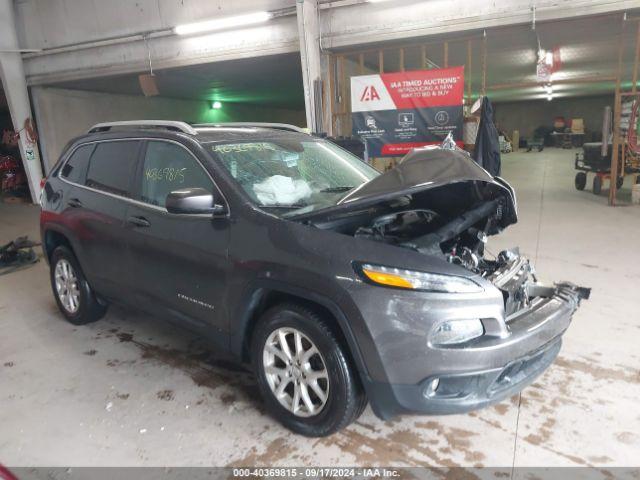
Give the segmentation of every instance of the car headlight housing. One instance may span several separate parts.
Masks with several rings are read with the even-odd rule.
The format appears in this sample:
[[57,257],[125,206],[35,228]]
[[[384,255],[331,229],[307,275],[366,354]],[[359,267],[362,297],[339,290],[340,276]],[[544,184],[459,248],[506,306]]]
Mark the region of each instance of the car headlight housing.
[[433,331],[430,336],[430,343],[437,346],[442,345],[449,345],[463,343],[478,337],[484,334],[484,328],[480,319],[466,319],[462,320],[456,320],[446,321],[438,325]]
[[384,286],[406,289],[423,291],[449,293],[475,293],[482,292],[483,288],[475,282],[469,279],[464,277],[423,272],[396,268],[369,264],[360,264],[359,268],[361,275],[368,281],[372,283]]

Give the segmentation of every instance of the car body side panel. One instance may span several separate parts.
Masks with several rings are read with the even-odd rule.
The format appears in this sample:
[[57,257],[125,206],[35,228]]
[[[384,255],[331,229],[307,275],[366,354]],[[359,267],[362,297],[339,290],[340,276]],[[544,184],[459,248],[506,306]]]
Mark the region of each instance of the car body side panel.
[[173,215],[161,210],[137,205],[129,205],[126,212],[127,218],[132,217],[142,218],[149,223],[145,228],[128,223],[125,228],[128,263],[131,267],[135,294],[141,303],[182,314],[188,319],[227,333],[228,316],[224,293],[229,273],[227,254],[229,239],[228,220],[185,215]]
[[[345,336],[355,335],[359,349],[371,368],[383,372],[381,366],[374,361],[369,362],[367,352],[371,347],[371,342],[367,340],[367,329],[355,306],[345,294],[344,284],[353,281],[355,273],[350,267],[350,262],[337,262],[327,258],[323,242],[316,235],[339,241],[334,233],[318,230],[291,222],[287,222],[255,210],[249,210],[242,214],[250,218],[233,218],[230,236],[229,258],[233,265],[233,271],[227,289],[229,309],[231,313],[229,330],[236,333],[234,341],[232,337],[232,349],[239,353],[247,310],[251,305],[251,299],[256,291],[267,289],[288,294],[319,303],[333,311],[340,311],[343,318],[348,319],[348,331]],[[255,239],[260,239],[257,245]]]
[[57,178],[49,179],[49,193],[44,193],[44,200],[48,205],[48,209],[42,212],[41,219],[44,228],[57,231],[68,238],[87,278],[96,289],[105,295],[120,295],[123,287],[128,287],[127,281],[129,277],[126,264],[122,262],[124,250],[123,235],[124,216],[127,205],[125,201],[111,196],[109,201],[105,201],[103,193],[73,186]]
[[[360,355],[366,359],[368,374],[380,381],[387,379],[386,367],[382,363],[372,336],[375,331],[369,323],[367,303],[374,301],[372,297],[389,298],[389,290],[367,284],[357,275],[353,266],[354,260],[395,265],[402,268],[411,268],[440,273],[460,275],[475,278],[471,272],[436,258],[373,241],[359,239],[306,225],[285,221],[257,210],[249,210],[242,214],[251,217],[233,218],[231,228],[229,254],[233,267],[227,287],[229,309],[231,313],[229,331],[234,332],[238,330],[234,322],[240,322],[254,292],[260,288],[285,288],[292,292],[307,292],[307,299],[313,297],[326,299],[342,312],[347,321],[346,326],[357,341]],[[351,292],[358,285],[367,290],[371,299],[355,297]],[[377,312],[375,318],[383,318],[386,308]]]
[[[222,218],[214,218],[210,215],[195,215],[171,214],[164,208],[139,201],[143,175],[144,152],[149,142],[144,142],[138,166],[133,193],[136,202],[130,202],[127,207],[124,234],[127,247],[127,263],[132,266],[133,288],[137,300],[144,305],[148,305],[156,311],[167,311],[186,322],[204,328],[212,328],[212,334],[228,336],[228,315],[225,294],[225,287],[229,273],[228,255],[229,235],[229,220],[226,216]],[[208,157],[200,154],[193,144],[180,141],[157,139],[179,145],[189,152],[204,170],[196,170],[203,176],[212,176],[206,166]],[[216,202],[224,203],[224,199],[214,186]]]

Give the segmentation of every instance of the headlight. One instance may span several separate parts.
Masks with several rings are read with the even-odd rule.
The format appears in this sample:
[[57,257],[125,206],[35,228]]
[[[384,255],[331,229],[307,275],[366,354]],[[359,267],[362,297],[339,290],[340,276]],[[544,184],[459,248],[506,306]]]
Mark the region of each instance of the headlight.
[[431,343],[435,345],[448,345],[462,343],[477,337],[483,335],[484,331],[482,323],[479,319],[468,319],[466,320],[457,320],[447,321],[439,325],[432,333],[430,339]]
[[483,291],[482,287],[473,281],[463,277],[414,271],[368,264],[362,264],[360,267],[362,275],[368,280],[376,284],[399,288],[436,292],[453,293],[474,293]]

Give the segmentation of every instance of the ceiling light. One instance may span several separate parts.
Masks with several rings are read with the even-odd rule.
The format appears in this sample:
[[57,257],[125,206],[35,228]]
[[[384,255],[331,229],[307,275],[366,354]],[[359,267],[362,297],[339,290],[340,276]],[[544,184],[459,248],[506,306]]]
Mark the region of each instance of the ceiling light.
[[221,109],[222,107],[222,103],[219,101],[214,101],[212,102],[211,103],[211,109]]
[[553,94],[551,93],[547,95],[547,101],[551,101],[553,98]]
[[236,16],[226,17],[200,22],[176,26],[173,31],[179,35],[185,35],[216,30],[220,30],[240,26],[264,22],[271,18],[271,13],[264,11],[254,13]]
[[549,96],[550,95],[553,93],[553,88],[552,84],[547,84],[545,87],[546,92]]
[[553,64],[553,53],[549,51],[548,50],[545,54],[545,63],[550,66],[554,65]]

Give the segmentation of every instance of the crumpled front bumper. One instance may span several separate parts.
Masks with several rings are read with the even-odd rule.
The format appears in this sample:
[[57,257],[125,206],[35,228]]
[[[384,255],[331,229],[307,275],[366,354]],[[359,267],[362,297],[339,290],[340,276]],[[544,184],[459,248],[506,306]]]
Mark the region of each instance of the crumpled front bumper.
[[487,338],[466,348],[452,349],[447,353],[452,369],[442,368],[415,384],[371,383],[368,389],[373,411],[382,418],[388,418],[396,414],[413,412],[437,415],[463,413],[497,403],[517,393],[530,384],[552,364],[561,349],[561,337],[569,325],[573,314],[578,307],[581,299],[589,297],[589,290],[569,283],[561,283],[551,287],[545,287],[535,284],[530,287],[538,297],[527,310],[513,316],[507,322],[508,334],[503,338]]

